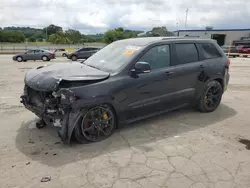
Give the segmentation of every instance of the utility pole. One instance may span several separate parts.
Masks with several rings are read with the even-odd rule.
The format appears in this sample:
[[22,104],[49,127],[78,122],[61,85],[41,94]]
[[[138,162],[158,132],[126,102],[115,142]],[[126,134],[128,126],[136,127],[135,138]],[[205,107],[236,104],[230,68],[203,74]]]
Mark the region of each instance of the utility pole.
[[187,21],[189,8],[187,8],[186,13],[185,26],[185,31],[187,31]]
[[46,42],[48,42],[47,30],[47,26],[46,29]]
[[179,36],[179,25],[178,27],[179,23],[177,21],[176,24],[177,36]]

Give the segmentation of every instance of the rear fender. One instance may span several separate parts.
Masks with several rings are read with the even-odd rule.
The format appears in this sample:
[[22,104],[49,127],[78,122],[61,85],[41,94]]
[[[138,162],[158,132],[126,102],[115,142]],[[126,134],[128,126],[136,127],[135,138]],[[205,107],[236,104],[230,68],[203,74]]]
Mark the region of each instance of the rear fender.
[[209,77],[208,75],[204,75],[206,76],[202,79],[204,80],[200,80],[199,85],[198,87],[197,85],[195,97],[195,101],[199,100],[203,93],[204,89],[204,88],[208,82],[212,81],[213,80],[222,80],[222,84],[221,82],[223,88],[224,88],[223,79],[224,79],[222,75],[221,74],[217,74]]

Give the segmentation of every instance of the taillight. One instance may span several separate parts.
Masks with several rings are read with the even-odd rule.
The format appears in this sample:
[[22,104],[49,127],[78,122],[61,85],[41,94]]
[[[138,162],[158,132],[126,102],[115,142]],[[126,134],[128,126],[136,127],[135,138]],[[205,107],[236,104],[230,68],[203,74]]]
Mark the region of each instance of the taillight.
[[230,64],[230,59],[228,58],[226,67],[229,68]]

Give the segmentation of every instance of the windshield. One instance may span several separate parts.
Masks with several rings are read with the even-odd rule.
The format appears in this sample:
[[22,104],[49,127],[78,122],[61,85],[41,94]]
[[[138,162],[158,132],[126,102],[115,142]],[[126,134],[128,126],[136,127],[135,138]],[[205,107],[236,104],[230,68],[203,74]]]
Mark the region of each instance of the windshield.
[[98,69],[113,73],[117,72],[120,68],[128,63],[138,52],[138,50],[142,47],[122,43],[120,42],[114,42],[105,47],[93,55],[84,62],[85,64]]

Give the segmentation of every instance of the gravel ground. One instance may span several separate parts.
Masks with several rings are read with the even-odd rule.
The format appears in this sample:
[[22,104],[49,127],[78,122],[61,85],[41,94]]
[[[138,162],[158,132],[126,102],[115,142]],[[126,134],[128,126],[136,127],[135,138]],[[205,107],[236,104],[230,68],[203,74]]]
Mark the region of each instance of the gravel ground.
[[[60,187],[71,188],[164,188],[250,188],[250,121],[248,116],[250,111],[250,59],[236,58],[231,60],[230,74],[231,78],[228,89],[223,97],[222,104],[214,113],[203,114],[190,109],[183,109],[129,125],[117,130],[115,134],[102,142],[84,145],[74,143],[70,146],[61,143],[54,128],[48,127],[39,130],[35,128],[36,117],[21,105],[19,97],[22,92],[24,75],[27,70],[45,63],[39,61],[22,63],[13,62],[10,55],[1,55],[0,60],[0,116],[1,120],[0,143],[0,187],[7,188],[17,187],[26,188],[35,188],[39,187],[54,188]],[[66,62],[70,60],[59,58],[49,63]]]

